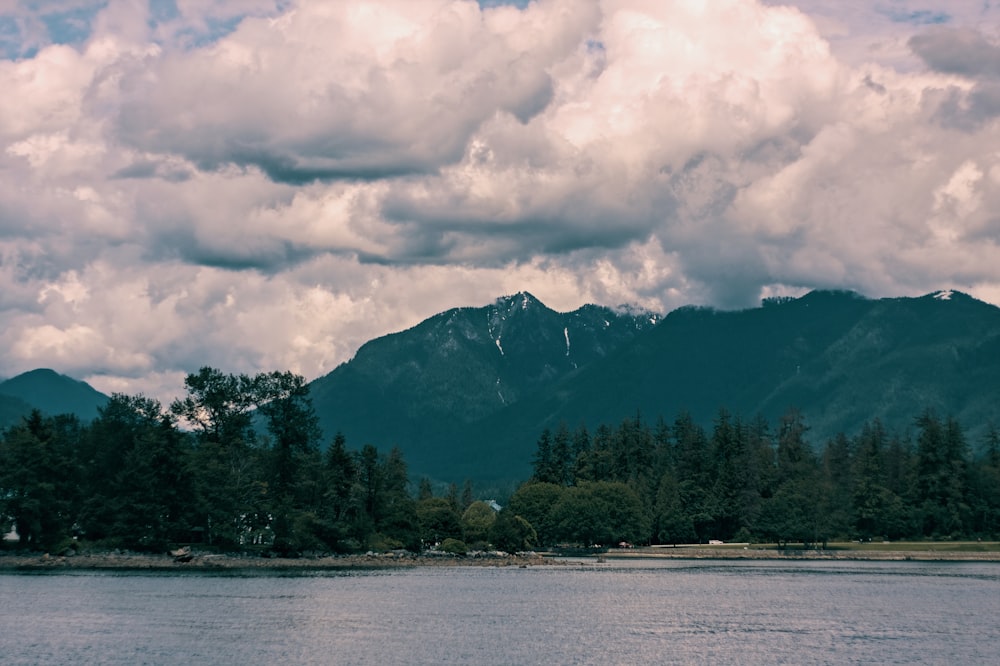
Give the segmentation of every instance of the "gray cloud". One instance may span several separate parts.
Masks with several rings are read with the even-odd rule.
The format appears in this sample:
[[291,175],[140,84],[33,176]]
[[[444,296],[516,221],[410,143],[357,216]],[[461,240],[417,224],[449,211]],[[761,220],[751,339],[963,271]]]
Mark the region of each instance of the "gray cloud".
[[913,36],[909,41],[910,47],[928,66],[937,71],[972,77],[1000,78],[1000,42],[989,38],[978,30],[971,28],[941,28]]
[[[742,308],[762,297],[820,287],[853,288],[874,296],[920,293],[953,286],[1000,302],[997,223],[1000,195],[997,78],[977,58],[994,58],[997,45],[980,32],[930,31],[909,40],[912,23],[895,23],[861,3],[800,2],[821,25],[793,8],[741,0],[724,5],[636,0],[540,0],[521,7],[427,0],[375,0],[365,3],[247,3],[194,0],[149,17],[142,3],[110,2],[94,16],[92,34],[76,47],[41,45],[37,56],[0,62],[0,85],[17,104],[0,108],[0,374],[46,365],[93,380],[102,390],[147,391],[169,400],[185,372],[208,362],[233,372],[285,368],[315,377],[347,359],[362,342],[453,306],[487,303],[497,295],[527,289],[555,308],[634,302],[660,310],[691,303]],[[826,40],[842,26],[863,26],[875,15],[874,32]],[[970,9],[906,7],[950,12],[955,25],[980,16]]]

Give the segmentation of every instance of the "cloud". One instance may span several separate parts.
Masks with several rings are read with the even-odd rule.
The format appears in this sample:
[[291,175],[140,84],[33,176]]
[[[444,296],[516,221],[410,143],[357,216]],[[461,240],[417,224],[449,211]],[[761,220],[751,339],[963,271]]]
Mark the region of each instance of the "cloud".
[[[765,296],[820,288],[853,288],[873,296],[924,293],[949,286],[993,298],[1000,290],[1000,156],[997,42],[982,24],[993,9],[895,2],[897,22],[866,2],[773,4],[734,0],[706,3],[641,0],[540,0],[530,3],[411,0],[344,2],[199,0],[66,2],[49,7],[87,16],[78,33],[58,32],[37,3],[0,3],[0,85],[14,104],[0,105],[0,335],[3,374],[52,365],[107,390],[144,391],[169,401],[184,373],[207,363],[232,371],[291,369],[314,378],[344,361],[365,341],[453,306],[483,303],[526,288],[555,308],[631,302],[662,310],[690,303],[742,308]],[[927,29],[927,19],[946,14],[948,27]]]
[[937,71],[972,77],[1000,78],[1000,41],[989,38],[977,29],[969,28],[943,28],[913,36],[909,41],[911,47],[924,61],[928,66]]
[[972,81],[972,85],[953,84],[942,90],[934,90],[928,96],[928,104],[936,107],[935,118],[946,127],[971,132],[984,128],[1000,115],[1000,40],[989,37],[977,29],[969,28],[938,29],[913,36],[908,43],[914,52],[934,71],[961,76]]

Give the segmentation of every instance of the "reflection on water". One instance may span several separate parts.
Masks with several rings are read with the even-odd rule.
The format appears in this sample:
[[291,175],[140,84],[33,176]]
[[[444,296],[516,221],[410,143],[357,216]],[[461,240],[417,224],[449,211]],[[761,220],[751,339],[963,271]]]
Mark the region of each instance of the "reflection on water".
[[376,664],[443,663],[533,664],[702,663],[798,664],[805,663],[1000,663],[1000,563],[716,561],[635,561],[518,568],[438,567],[369,572],[327,572],[272,575],[155,574],[88,572],[0,575],[0,653],[4,663],[200,664],[299,663]]

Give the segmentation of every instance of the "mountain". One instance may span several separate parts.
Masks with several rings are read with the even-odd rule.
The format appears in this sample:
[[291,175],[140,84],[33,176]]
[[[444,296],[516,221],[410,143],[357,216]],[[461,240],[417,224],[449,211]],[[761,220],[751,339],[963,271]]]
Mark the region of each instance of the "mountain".
[[767,299],[761,307],[733,312],[687,306],[660,317],[587,306],[567,315],[551,311],[527,293],[503,299],[486,308],[450,310],[411,329],[368,343],[353,360],[313,383],[313,398],[328,436],[340,429],[352,445],[400,446],[414,472],[446,480],[506,480],[526,477],[537,438],[545,427],[614,424],[639,413],[650,423],[660,416],[670,421],[683,409],[708,428],[722,407],[747,419],[761,414],[774,425],[787,408],[799,408],[811,428],[809,436],[817,446],[838,432],[854,435],[865,421],[878,417],[891,429],[904,434],[927,407],[959,419],[973,444],[988,422],[1000,420],[1000,309],[958,292],[944,291],[918,298],[867,299],[853,292],[814,291],[801,298]]
[[36,369],[0,382],[0,426],[5,427],[17,423],[21,416],[26,415],[34,408],[51,415],[71,413],[85,420],[93,419],[98,415],[97,409],[108,402],[108,397],[85,383],[47,369]]
[[655,326],[661,315],[640,310],[618,309],[588,305],[568,314],[555,312],[524,291],[479,308],[456,308],[434,316],[408,330],[375,339],[361,347],[353,359],[310,384],[311,395],[327,438],[340,430],[354,447],[369,443],[385,449],[399,444],[412,468],[429,472],[447,469],[469,426],[545,390],[564,377],[604,357]]

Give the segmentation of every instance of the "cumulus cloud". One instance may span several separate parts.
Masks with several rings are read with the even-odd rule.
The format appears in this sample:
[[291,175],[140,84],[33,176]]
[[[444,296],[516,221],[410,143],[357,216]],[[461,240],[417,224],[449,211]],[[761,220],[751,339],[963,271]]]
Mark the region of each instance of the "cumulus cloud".
[[[922,293],[949,286],[994,299],[1000,291],[1000,171],[998,45],[988,6],[900,2],[882,14],[870,3],[624,0],[541,0],[529,3],[442,0],[296,1],[286,0],[62,1],[48,5],[8,0],[0,5],[0,86],[15,103],[0,105],[0,318],[6,375],[49,364],[108,390],[145,391],[169,400],[184,373],[207,363],[235,372],[288,368],[314,378],[348,359],[361,343],[453,306],[481,303],[526,288],[556,308],[629,302],[664,310],[690,302],[740,308],[767,296],[825,287],[852,288],[874,296]],[[51,17],[76,17],[77,32]]]

